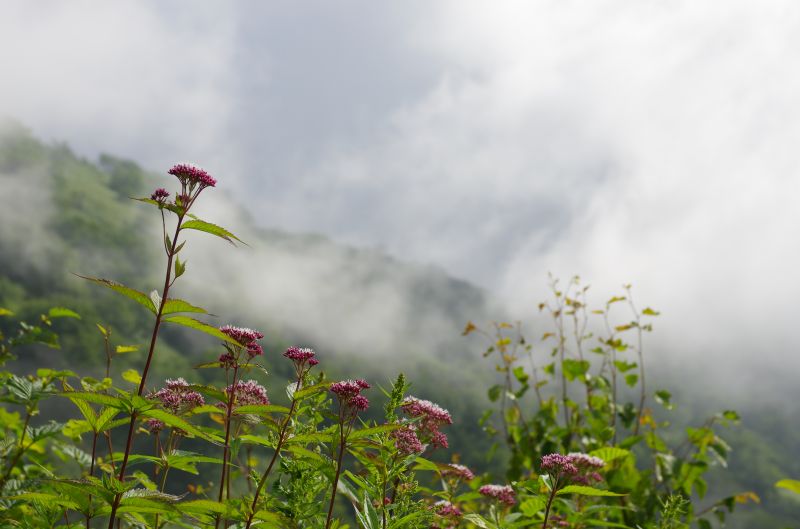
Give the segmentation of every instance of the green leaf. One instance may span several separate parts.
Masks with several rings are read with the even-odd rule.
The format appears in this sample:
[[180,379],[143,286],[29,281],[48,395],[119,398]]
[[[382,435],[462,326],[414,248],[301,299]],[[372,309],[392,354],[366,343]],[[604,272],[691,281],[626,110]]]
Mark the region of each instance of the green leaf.
[[207,310],[197,306],[195,306],[186,301],[178,299],[171,299],[171,298],[166,301],[162,310],[162,315],[185,312],[192,313],[197,313],[208,314]]
[[121,354],[138,351],[139,347],[135,345],[120,345],[116,346],[116,352],[117,354]]
[[181,511],[190,514],[204,514],[213,513],[222,514],[227,513],[229,509],[225,504],[215,501],[204,499],[197,500],[193,500],[180,503],[175,506]]
[[790,491],[796,494],[800,494],[800,481],[791,479],[782,479],[775,484],[775,487],[785,489]]
[[614,447],[603,447],[601,448],[590,452],[589,455],[597,457],[601,459],[607,464],[611,462],[631,455],[630,451],[622,448]]
[[100,404],[118,409],[125,409],[125,403],[119,398],[104,394],[87,392],[65,392],[63,393],[57,393],[56,395],[69,398],[70,400],[77,399],[89,402]]
[[557,492],[557,495],[576,494],[586,496],[624,496],[624,494],[616,493],[610,491],[587,486],[577,485],[569,485],[564,487]]
[[185,316],[173,316],[166,318],[162,321],[173,323],[184,326],[206,333],[219,339],[233,344],[240,345],[236,340],[223,333],[217,328],[189,317]]
[[181,229],[191,229],[206,232],[221,238],[235,245],[234,240],[244,243],[231,232],[220,226],[204,221],[192,216],[193,220],[186,221],[181,225]]
[[79,277],[96,283],[111,289],[135,301],[155,314],[157,310],[149,296],[139,291],[110,280],[85,276],[78,274],[74,274]]
[[639,378],[638,374],[633,373],[631,374],[625,375],[625,383],[630,387],[634,387],[637,383]]
[[255,405],[246,405],[235,407],[236,414],[268,415],[275,413],[288,413],[289,409],[285,407],[277,405]]
[[16,500],[32,501],[51,506],[57,506],[69,509],[74,509],[76,510],[80,508],[76,503],[62,496],[52,494],[33,492],[29,492],[14,496],[7,499]]
[[138,371],[134,369],[128,369],[121,374],[122,378],[127,381],[132,383],[138,386],[141,382],[142,378]]
[[188,433],[204,439],[218,444],[223,441],[217,436],[207,433],[182,418],[159,409],[151,409],[141,412],[142,416],[160,420],[170,427],[181,429]]
[[[299,400],[311,395],[327,390],[331,383],[330,381],[321,383],[306,387],[303,388],[298,391],[294,392],[292,398]],[[291,387],[294,387],[294,384],[291,384]]]
[[535,496],[527,499],[520,504],[520,509],[525,515],[529,517],[533,517],[539,512],[545,508],[547,502],[543,497],[539,496]]
[[54,307],[48,310],[48,317],[53,318],[69,317],[70,318],[81,319],[80,315],[70,309],[63,307]]
[[357,430],[350,433],[348,437],[349,440],[353,440],[362,438],[378,434],[390,432],[398,429],[403,426],[399,424],[385,424],[363,429]]
[[642,312],[643,315],[653,316],[657,316],[661,313],[649,307],[646,307]]
[[186,270],[186,264],[185,260],[183,263],[176,255],[175,262],[175,277],[176,279],[184,274]]
[[10,316],[14,314],[13,312],[9,310],[2,307],[0,307],[0,316]]
[[666,409],[671,410],[673,406],[670,400],[672,395],[669,391],[665,390],[659,390],[655,392],[655,399],[659,404],[663,405]]
[[562,365],[565,376],[570,381],[583,376],[588,372],[590,365],[589,361],[583,360],[565,359]]

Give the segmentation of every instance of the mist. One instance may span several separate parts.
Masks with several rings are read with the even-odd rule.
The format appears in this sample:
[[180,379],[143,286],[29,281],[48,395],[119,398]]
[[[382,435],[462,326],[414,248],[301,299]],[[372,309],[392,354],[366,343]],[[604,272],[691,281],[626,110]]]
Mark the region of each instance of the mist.
[[[792,306],[800,291],[793,277],[800,255],[794,240],[800,214],[793,201],[800,188],[794,145],[799,132],[797,45],[800,11],[793,2],[707,4],[603,1],[588,6],[561,2],[508,3],[501,7],[468,2],[406,3],[402,9],[377,9],[364,2],[299,6],[196,2],[188,13],[176,2],[124,2],[113,5],[9,2],[0,27],[6,82],[0,88],[0,111],[22,121],[46,140],[66,141],[86,157],[109,152],[132,158],[149,169],[162,171],[177,160],[189,159],[210,170],[230,197],[230,205],[213,212],[210,218],[236,231],[239,210],[264,229],[318,234],[375,255],[372,265],[356,269],[342,248],[314,238],[303,248],[287,247],[274,235],[272,244],[221,253],[216,241],[198,244],[190,260],[211,300],[236,291],[245,321],[250,310],[322,341],[335,334],[346,349],[384,355],[416,333],[429,337],[458,330],[457,317],[440,313],[417,319],[411,279],[400,270],[374,275],[388,266],[383,255],[479,285],[513,319],[525,320],[536,333],[535,305],[545,295],[548,271],[565,279],[576,273],[592,284],[591,300],[599,304],[630,282],[639,301],[662,312],[651,338],[654,361],[664,366],[707,365],[724,358],[721,387],[788,375],[798,365]],[[491,307],[469,318],[493,317]],[[244,232],[243,239],[258,242],[260,235]]]

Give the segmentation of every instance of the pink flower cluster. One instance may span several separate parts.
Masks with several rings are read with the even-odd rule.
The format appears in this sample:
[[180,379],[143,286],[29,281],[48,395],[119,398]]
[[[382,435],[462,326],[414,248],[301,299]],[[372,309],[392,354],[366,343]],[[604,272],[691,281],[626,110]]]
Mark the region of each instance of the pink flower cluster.
[[473,472],[467,467],[463,465],[451,463],[452,464],[448,464],[440,469],[440,473],[445,477],[453,477],[457,479],[462,479],[465,481],[471,481],[475,477]]
[[182,184],[191,188],[198,185],[202,188],[207,187],[214,187],[217,181],[204,170],[192,164],[186,163],[181,163],[173,166],[167,173],[177,177]]
[[369,406],[369,402],[367,398],[360,394],[362,390],[367,389],[371,387],[367,382],[361,379],[355,380],[346,380],[334,383],[330,387],[330,391],[336,394],[341,404],[345,406],[351,410],[360,411],[366,410]]
[[165,202],[166,198],[170,196],[170,193],[163,188],[157,188],[151,195],[151,199],[161,203]]
[[547,473],[556,481],[563,480],[562,485],[571,482],[585,485],[602,480],[602,476],[597,471],[603,468],[605,463],[602,459],[582,453],[571,453],[567,455],[557,454],[553,453],[542,457],[541,462],[541,467],[542,471]]
[[174,414],[181,414],[201,405],[206,404],[201,394],[191,389],[187,381],[182,378],[176,379],[167,379],[164,387],[152,395],[152,397],[158,399],[164,408]]
[[303,348],[292,346],[287,349],[283,354],[283,356],[291,360],[299,367],[303,367],[306,363],[310,366],[316,366],[319,362],[314,358],[315,352],[309,348]]
[[[440,426],[452,424],[452,419],[448,411],[432,402],[414,397],[409,397],[401,405],[401,409],[412,419],[418,419],[391,433],[396,441],[396,446],[403,454],[419,453],[423,452],[426,444],[430,444],[434,447],[448,448],[448,441],[446,435],[440,431]],[[416,437],[416,442],[411,438]]]
[[[257,356],[263,355],[263,348],[256,342],[264,337],[263,333],[248,328],[238,327],[230,325],[224,325],[218,329],[237,342],[240,346],[244,348],[248,355],[251,359]],[[228,351],[230,355],[224,354],[218,359],[225,367],[231,367],[235,365],[235,358],[232,352]]]
[[433,508],[438,517],[437,522],[431,525],[431,529],[453,529],[457,527],[463,515],[463,513],[459,507],[449,501],[441,500],[434,504]]
[[152,434],[156,435],[162,431],[166,424],[161,420],[150,418],[145,421],[145,425],[148,430]]
[[502,486],[494,484],[491,484],[480,487],[478,492],[482,495],[493,498],[504,504],[511,506],[516,504],[515,493],[511,486],[507,485]]
[[229,385],[225,391],[228,398],[233,394],[234,398],[234,406],[257,405],[266,405],[270,403],[267,394],[266,389],[254,380],[245,381],[237,381],[235,385]]

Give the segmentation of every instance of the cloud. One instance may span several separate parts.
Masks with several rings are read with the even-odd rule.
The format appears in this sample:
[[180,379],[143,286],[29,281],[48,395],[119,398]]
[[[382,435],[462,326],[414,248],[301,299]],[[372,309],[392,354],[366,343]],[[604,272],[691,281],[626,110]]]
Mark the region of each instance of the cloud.
[[[0,107],[48,136],[67,140],[87,154],[103,150],[132,156],[150,168],[167,167],[176,154],[206,164],[245,203],[261,225],[324,233],[353,245],[379,247],[402,258],[441,265],[451,273],[497,290],[521,315],[530,313],[544,288],[547,270],[563,276],[580,272],[601,300],[623,282],[633,282],[642,301],[663,310],[657,342],[678,357],[726,358],[738,370],[756,355],[765,367],[787,360],[800,344],[793,334],[792,302],[800,292],[792,278],[798,262],[795,228],[800,222],[794,201],[800,186],[795,153],[799,114],[797,60],[800,14],[792,2],[727,2],[725,7],[686,1],[631,3],[606,0],[587,5],[570,2],[511,2],[490,6],[477,2],[408,3],[397,9],[358,2],[328,4],[194,3],[191,13],[171,3],[125,3],[112,6],[16,3],[0,24],[4,42],[0,52],[9,82],[0,87]],[[409,301],[389,293],[375,292],[390,308]]]

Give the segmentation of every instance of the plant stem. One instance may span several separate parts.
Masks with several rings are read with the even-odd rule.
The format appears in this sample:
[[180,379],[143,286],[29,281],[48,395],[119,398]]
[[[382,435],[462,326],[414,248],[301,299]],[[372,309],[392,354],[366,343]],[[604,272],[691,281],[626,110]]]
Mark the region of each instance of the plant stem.
[[547,529],[547,525],[552,504],[555,496],[558,489],[558,480],[556,479],[553,484],[551,492],[547,502],[544,520],[543,522],[542,529]]
[[339,452],[337,460],[337,467],[335,477],[333,482],[331,498],[326,521],[325,529],[329,529],[332,519],[332,514],[336,496],[338,483],[341,471],[346,439],[343,422],[340,422],[340,443]]
[[[288,413],[281,426],[278,441],[272,457],[265,471],[260,480],[254,496],[246,525],[246,529],[250,529],[256,510],[257,502],[264,487],[267,479],[280,452],[282,446],[285,441],[285,436],[293,413],[296,407],[297,401],[293,394],[292,402]],[[295,388],[295,394],[299,389],[304,374],[300,373]]]
[[[230,454],[229,442],[230,440],[230,428],[233,404],[236,397],[236,389],[238,370],[238,363],[234,368],[230,394],[228,398],[225,426],[225,440],[223,454],[223,461],[218,498],[218,502],[222,502],[226,488],[225,489],[226,477],[228,474],[228,461]],[[216,517],[215,528],[218,528],[221,520],[221,514]]]
[[[164,306],[167,300],[171,282],[172,266],[181,226],[185,213],[178,215],[177,225],[168,256],[164,285],[162,291],[161,300],[157,312],[150,343],[148,354],[142,375],[142,379],[138,388],[137,395],[141,396],[144,390],[156,343],[161,323]],[[126,466],[130,455],[135,428],[136,420],[138,415],[135,410],[131,413],[131,417],[124,455],[120,469],[118,479],[124,482]],[[113,502],[109,520],[108,529],[113,529],[114,522],[116,518],[116,513],[120,503],[122,494],[121,493],[116,495]]]

